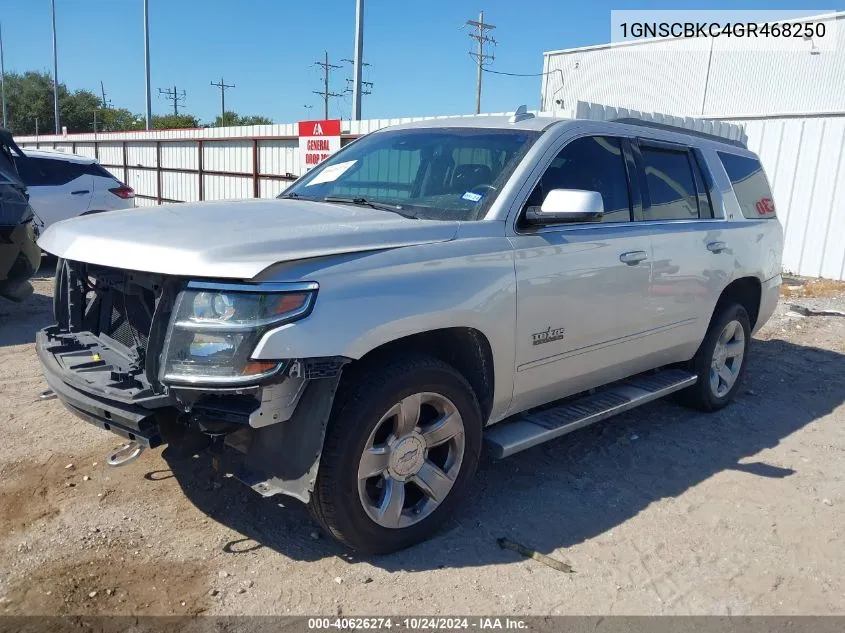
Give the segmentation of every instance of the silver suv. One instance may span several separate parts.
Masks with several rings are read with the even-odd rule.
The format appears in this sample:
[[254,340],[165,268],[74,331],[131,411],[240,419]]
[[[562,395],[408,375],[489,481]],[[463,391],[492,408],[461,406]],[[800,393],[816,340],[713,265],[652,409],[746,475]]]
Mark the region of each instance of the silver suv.
[[277,199],[173,205],[77,218],[51,227],[39,241],[43,249],[60,257],[55,289],[56,323],[37,334],[37,348],[49,386],[74,414],[132,441],[108,459],[120,465],[147,447],[208,447],[236,477],[264,496],[283,494],[301,499],[328,533],[360,551],[383,554],[427,538],[464,497],[483,448],[501,458],[668,394],[707,412],[731,402],[744,376],[752,335],[773,313],[780,283],[782,235],[768,183],[757,156],[735,141],[632,120],[608,122],[538,118],[522,113],[514,116],[447,119],[392,127],[355,141],[298,180]]

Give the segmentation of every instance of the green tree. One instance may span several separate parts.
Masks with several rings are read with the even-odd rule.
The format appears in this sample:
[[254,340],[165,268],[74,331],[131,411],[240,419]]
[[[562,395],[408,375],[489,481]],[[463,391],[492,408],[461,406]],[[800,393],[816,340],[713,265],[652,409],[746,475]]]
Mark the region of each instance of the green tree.
[[221,115],[218,115],[210,127],[242,126],[247,125],[266,125],[274,123],[271,119],[260,115],[251,115],[243,116],[231,111],[227,111]]
[[63,95],[60,90],[59,100],[60,122],[63,127],[67,127],[68,131],[73,133],[82,132],[92,132],[94,128],[94,113],[101,108],[102,102],[98,96],[88,90],[76,90],[71,93],[65,90]]
[[199,121],[195,116],[188,114],[170,114],[166,115],[154,115],[152,121],[154,129],[169,129],[196,128],[200,127]]
[[116,131],[139,130],[145,129],[145,121],[143,115],[135,114],[125,108],[109,108],[98,110],[98,130],[103,131]]
[[[5,75],[5,86],[7,98],[8,125],[12,132],[19,135],[34,134],[36,129],[36,118],[41,133],[52,133],[54,117],[52,81],[47,73],[30,71],[22,74],[12,72]],[[60,84],[59,89],[60,100],[66,90]]]
[[[49,134],[54,132],[53,88],[51,76],[47,72],[30,71],[23,73],[8,73],[5,77],[8,114],[8,124],[13,133],[20,135],[35,134],[37,118],[39,133]],[[99,97],[91,91],[83,90],[69,91],[61,82],[58,87],[60,122],[70,133],[91,132],[94,128],[94,112],[97,111],[98,129],[138,129],[132,122],[133,115],[125,110],[104,110]],[[110,121],[102,127],[99,121]]]

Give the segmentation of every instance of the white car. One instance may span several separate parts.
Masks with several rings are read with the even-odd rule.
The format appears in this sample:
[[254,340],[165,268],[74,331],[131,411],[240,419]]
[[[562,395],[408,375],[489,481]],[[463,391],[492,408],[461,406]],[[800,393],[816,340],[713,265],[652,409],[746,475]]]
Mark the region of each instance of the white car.
[[58,221],[82,215],[134,207],[134,190],[117,179],[92,158],[53,150],[27,149],[24,157],[15,156],[15,161],[21,178],[27,186],[31,205],[38,216],[44,223],[44,228]]

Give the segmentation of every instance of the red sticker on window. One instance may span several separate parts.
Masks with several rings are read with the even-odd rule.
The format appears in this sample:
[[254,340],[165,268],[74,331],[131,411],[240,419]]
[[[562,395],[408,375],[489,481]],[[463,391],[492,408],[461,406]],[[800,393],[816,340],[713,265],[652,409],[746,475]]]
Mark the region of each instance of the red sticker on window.
[[755,206],[757,211],[759,215],[769,215],[775,213],[775,206],[773,200],[770,198],[761,198],[756,202]]

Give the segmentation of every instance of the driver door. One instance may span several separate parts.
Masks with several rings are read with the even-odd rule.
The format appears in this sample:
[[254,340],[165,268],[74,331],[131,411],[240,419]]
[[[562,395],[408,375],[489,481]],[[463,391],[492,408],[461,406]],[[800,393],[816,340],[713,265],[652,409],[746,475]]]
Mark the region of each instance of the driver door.
[[[637,182],[629,176],[635,172],[627,139],[596,135],[577,138],[565,145],[547,167],[522,209],[511,240],[515,251],[517,291],[517,341],[513,412],[522,411],[647,369],[649,317],[647,306],[651,269],[651,241],[647,228],[633,221],[635,205],[640,205]],[[578,189],[600,192],[605,210],[600,222],[531,226],[523,220],[526,208],[540,205],[551,189]]]

